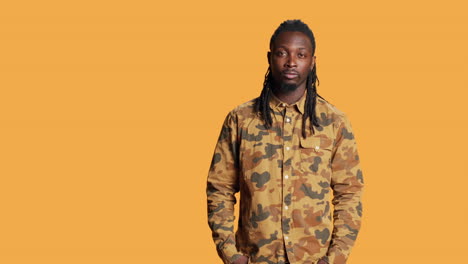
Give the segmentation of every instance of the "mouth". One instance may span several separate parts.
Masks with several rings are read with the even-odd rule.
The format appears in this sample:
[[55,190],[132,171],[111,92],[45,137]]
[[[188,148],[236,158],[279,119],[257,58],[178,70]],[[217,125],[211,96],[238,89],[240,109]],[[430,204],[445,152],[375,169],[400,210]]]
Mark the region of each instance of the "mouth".
[[298,73],[294,71],[283,71],[282,74],[285,79],[293,79],[298,77]]

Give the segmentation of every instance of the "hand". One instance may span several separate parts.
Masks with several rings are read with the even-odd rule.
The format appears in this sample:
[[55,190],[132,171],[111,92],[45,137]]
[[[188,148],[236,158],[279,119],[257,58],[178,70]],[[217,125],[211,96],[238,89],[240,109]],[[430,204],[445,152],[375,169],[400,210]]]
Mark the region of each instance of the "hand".
[[247,264],[248,262],[248,257],[244,256],[242,256],[240,257],[233,262],[233,264]]

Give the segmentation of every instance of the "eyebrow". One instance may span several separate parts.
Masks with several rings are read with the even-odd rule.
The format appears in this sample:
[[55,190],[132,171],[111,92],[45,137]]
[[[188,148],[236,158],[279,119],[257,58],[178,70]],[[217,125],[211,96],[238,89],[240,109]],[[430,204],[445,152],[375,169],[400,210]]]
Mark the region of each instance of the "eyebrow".
[[[287,47],[282,45],[283,46],[276,47],[276,49],[280,48],[289,49]],[[304,47],[300,47],[297,49],[302,50],[306,50],[308,49]]]

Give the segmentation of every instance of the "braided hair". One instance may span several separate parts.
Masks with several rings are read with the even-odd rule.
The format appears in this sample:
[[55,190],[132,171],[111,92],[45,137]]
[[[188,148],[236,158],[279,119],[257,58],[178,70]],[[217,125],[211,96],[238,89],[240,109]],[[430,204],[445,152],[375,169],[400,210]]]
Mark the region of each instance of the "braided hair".
[[[302,121],[302,136],[306,138],[306,120],[310,119],[310,129],[313,135],[314,133],[314,126],[319,127],[318,119],[316,115],[316,97],[324,98],[317,94],[316,87],[319,83],[319,82],[316,72],[316,65],[315,63],[313,69],[309,72],[306,83],[307,98],[306,96],[304,113]],[[269,129],[272,125],[271,109],[269,103],[272,91],[273,77],[269,67],[266,72],[261,95],[255,100],[254,109],[260,116],[263,121],[266,128]],[[270,40],[270,49],[272,48],[275,41],[279,34],[283,32],[300,32],[305,34],[309,39],[312,45],[312,57],[315,53],[315,39],[313,34],[309,27],[305,23],[300,20],[285,20],[276,30]]]

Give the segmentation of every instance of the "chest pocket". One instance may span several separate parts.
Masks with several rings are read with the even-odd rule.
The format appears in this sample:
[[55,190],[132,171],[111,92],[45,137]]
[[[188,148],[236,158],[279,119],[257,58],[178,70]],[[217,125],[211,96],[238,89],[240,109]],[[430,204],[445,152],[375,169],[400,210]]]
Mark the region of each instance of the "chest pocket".
[[325,170],[329,171],[331,167],[330,162],[331,162],[332,148],[332,140],[325,136],[313,136],[305,138],[300,137],[300,146],[299,150],[301,159],[301,167],[304,172],[311,172],[314,174],[318,174]]

